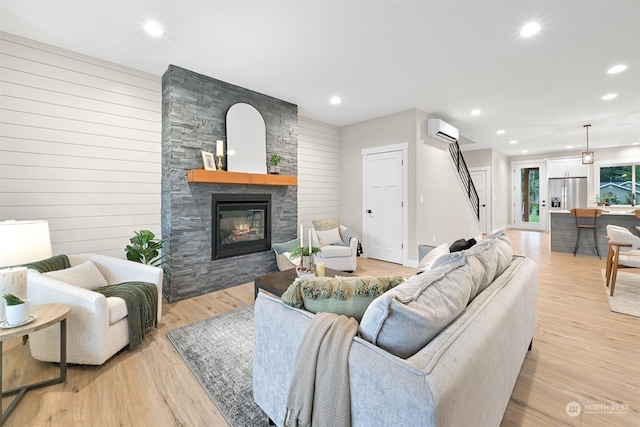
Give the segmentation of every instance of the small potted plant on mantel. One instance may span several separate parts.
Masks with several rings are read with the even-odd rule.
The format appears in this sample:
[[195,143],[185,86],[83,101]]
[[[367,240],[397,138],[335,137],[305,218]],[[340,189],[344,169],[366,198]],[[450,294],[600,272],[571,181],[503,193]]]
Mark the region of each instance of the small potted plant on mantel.
[[283,158],[279,155],[277,154],[273,154],[270,159],[269,164],[269,173],[272,174],[278,174],[280,173],[280,169],[279,164],[282,162]]

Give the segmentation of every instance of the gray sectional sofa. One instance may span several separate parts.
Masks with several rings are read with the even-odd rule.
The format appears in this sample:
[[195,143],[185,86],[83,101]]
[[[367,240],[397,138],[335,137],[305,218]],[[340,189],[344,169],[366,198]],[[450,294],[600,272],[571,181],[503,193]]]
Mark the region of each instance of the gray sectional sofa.
[[[353,426],[384,426],[409,425],[432,426],[496,426],[500,424],[536,328],[537,270],[534,260],[512,255],[511,246],[504,235],[494,236],[466,251],[446,256],[429,271],[411,278],[377,298],[367,309],[360,325],[360,334],[354,338],[349,355],[351,418]],[[255,303],[254,319],[255,337],[253,377],[254,400],[278,426],[283,424],[288,391],[294,369],[297,349],[314,315],[310,312],[286,305],[280,300],[260,293]],[[433,331],[422,332],[448,316],[454,318],[433,336]],[[461,310],[454,307],[451,298],[471,299],[464,302]],[[426,315],[418,321],[420,327],[415,329],[415,315],[421,311]]]

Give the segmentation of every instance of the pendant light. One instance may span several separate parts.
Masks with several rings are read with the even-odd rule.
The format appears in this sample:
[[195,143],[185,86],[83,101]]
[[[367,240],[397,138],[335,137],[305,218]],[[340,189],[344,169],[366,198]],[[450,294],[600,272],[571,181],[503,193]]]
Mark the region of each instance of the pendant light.
[[594,162],[594,153],[593,151],[589,151],[588,138],[588,131],[591,124],[587,124],[582,126],[586,128],[587,140],[587,147],[585,152],[582,152],[582,164],[593,164]]

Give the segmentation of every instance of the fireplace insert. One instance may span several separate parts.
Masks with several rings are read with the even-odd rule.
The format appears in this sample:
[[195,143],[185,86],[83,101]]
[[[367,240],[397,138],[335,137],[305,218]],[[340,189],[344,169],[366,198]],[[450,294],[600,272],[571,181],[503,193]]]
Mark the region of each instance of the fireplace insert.
[[271,194],[212,194],[212,260],[219,259],[258,252],[267,251],[271,249]]

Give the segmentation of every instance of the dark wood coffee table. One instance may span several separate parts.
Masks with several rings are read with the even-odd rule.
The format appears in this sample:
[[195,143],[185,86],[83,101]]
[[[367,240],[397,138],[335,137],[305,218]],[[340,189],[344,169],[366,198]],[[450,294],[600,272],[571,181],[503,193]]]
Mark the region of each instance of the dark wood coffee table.
[[[280,298],[282,295],[295,280],[297,278],[296,269],[290,269],[270,274],[257,277],[254,281],[254,300],[257,296],[260,288]],[[326,268],[325,269],[325,276],[329,277],[338,276],[351,277],[356,276],[353,274]]]

